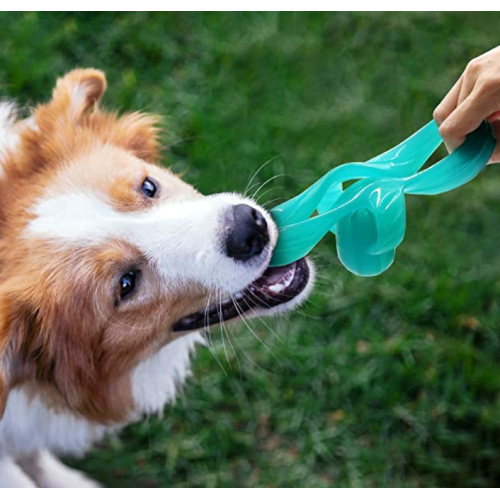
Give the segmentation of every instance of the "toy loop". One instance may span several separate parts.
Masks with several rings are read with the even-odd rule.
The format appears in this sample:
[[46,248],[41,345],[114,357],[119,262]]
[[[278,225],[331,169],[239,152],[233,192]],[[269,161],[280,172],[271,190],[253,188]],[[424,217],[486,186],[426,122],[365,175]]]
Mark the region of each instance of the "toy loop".
[[[420,170],[442,142],[436,123],[432,121],[396,147],[366,162],[348,163],[332,169],[314,184],[294,198],[272,209],[271,213],[279,228],[279,237],[270,266],[282,266],[298,260],[308,254],[329,231],[336,235],[338,258],[349,271],[361,276],[375,276],[388,269],[394,260],[395,251],[404,238],[406,227],[406,217],[405,194],[433,195],[443,193],[464,185],[475,177],[485,166],[493,153],[496,142],[490,125],[485,120],[475,131],[468,135],[464,143],[450,155],[426,169]],[[357,180],[344,191],[343,182]],[[317,216],[310,217],[316,210]]]

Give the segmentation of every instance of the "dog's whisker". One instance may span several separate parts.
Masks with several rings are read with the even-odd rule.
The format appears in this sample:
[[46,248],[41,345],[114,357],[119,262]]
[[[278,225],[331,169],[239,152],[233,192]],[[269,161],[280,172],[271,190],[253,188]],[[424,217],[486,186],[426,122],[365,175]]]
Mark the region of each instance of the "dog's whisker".
[[274,186],[261,193],[255,200],[254,198],[255,203],[259,203],[260,205],[260,200],[269,193],[274,190],[279,189],[282,187],[280,186]]
[[[239,362],[237,357],[237,353],[231,340],[229,332],[228,325],[226,325],[224,321],[222,321],[222,325],[223,333],[225,332],[228,342],[235,356],[236,360],[239,366]],[[221,291],[220,298],[220,307],[221,317],[222,315],[222,293]]]
[[[249,193],[252,189],[256,189],[262,185],[265,181],[259,181],[261,182],[256,182],[249,186],[248,191]],[[243,195],[246,196],[246,194]],[[249,197],[252,198],[252,196]]]
[[[268,323],[259,315],[258,314],[257,318],[270,332],[272,334],[277,338],[282,345],[286,345],[285,344],[284,340],[280,337],[274,329],[270,327]],[[258,305],[249,297],[248,298],[254,305]],[[250,304],[244,299],[243,299],[245,303],[246,304],[250,306]],[[251,290],[250,293],[252,293]]]
[[229,376],[226,371],[218,356],[214,347],[213,342],[210,331],[210,326],[208,322],[208,311],[210,307],[211,296],[213,291],[215,291],[213,287],[211,287],[208,294],[205,307],[204,318],[204,328],[203,332],[207,341],[207,347],[215,360],[222,370],[225,376]]
[[221,324],[221,335],[222,343],[226,359],[229,366],[231,369],[231,363],[228,354],[225,341],[223,327],[224,329],[224,322],[222,319],[223,318],[222,311],[222,303],[221,305],[222,299],[222,294],[223,293],[219,292],[219,300],[217,305],[219,309],[219,315],[222,321],[221,320],[220,326]]
[[213,289],[212,286],[209,290],[209,291],[205,305],[204,316],[204,329],[207,330],[209,326],[208,320],[209,321],[208,313],[210,306],[210,300]]
[[250,362],[251,365],[267,373],[271,373],[271,372],[258,363],[250,356],[246,353],[246,348],[242,347],[236,335],[234,335],[233,338],[238,347],[240,351],[243,355],[246,360]]
[[[278,338],[281,343],[285,344],[285,342],[282,337],[277,334],[267,323],[261,316],[257,316],[258,319]],[[251,290],[247,288],[248,291],[253,297],[261,302],[260,298],[256,296],[256,294]],[[259,305],[255,303],[256,302],[249,297],[248,297],[252,302],[255,305]]]
[[275,160],[281,156],[279,155],[268,160],[262,165],[257,170],[252,176],[247,184],[247,186],[245,189],[243,196],[245,197],[248,193],[249,187],[259,173],[268,165]]
[[267,209],[267,207],[279,201],[284,200],[287,198],[285,197],[278,197],[276,198],[271,199],[273,200],[266,201],[266,202],[261,204],[262,207]]
[[238,369],[240,373],[240,376],[242,373],[241,364],[240,364],[237,352],[231,340],[231,335],[235,341],[236,343],[236,336],[232,334],[229,325],[224,325],[228,339],[229,342],[234,354],[238,367]]
[[244,324],[245,324],[252,334],[263,346],[272,356],[276,361],[282,370],[284,369],[280,361],[274,353],[265,342],[261,339],[250,325],[249,323],[251,320],[239,306],[238,307],[237,301],[233,301],[233,303],[238,312],[238,313]]
[[255,198],[261,189],[274,180],[278,178],[286,176],[288,174],[281,173],[283,174],[277,174],[273,176],[267,180],[259,187],[257,191],[252,194],[251,197],[252,199],[256,199]]
[[215,350],[210,330],[205,330],[204,334],[207,341],[207,347],[212,355],[214,359],[217,363],[226,377],[228,376],[228,375]]

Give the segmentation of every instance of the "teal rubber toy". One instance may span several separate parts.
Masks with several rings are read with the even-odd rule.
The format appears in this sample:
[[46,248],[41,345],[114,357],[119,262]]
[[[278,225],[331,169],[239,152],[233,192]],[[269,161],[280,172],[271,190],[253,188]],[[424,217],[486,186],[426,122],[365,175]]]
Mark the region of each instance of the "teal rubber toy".
[[[302,193],[271,210],[271,214],[279,228],[279,238],[270,264],[274,267],[289,264],[307,255],[329,231],[335,234],[338,256],[343,265],[351,272],[360,276],[375,276],[387,270],[393,264],[396,249],[403,240],[406,228],[405,194],[420,195],[433,195],[447,192],[465,184],[477,176],[491,157],[496,143],[490,124],[485,121],[473,132],[467,136],[465,142],[454,152],[432,166],[420,170],[442,142],[436,123],[432,121],[396,147],[366,162],[357,162],[341,165],[331,170]],[[344,191],[343,182],[357,180]]]

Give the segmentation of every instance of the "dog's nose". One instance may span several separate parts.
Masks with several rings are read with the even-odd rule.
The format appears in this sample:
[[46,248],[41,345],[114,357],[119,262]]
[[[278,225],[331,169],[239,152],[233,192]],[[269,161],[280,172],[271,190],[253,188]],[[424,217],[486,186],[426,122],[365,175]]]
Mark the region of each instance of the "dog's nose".
[[232,215],[231,228],[226,239],[226,254],[233,259],[241,261],[245,261],[261,253],[269,241],[269,236],[267,223],[262,213],[250,206],[245,204],[240,204],[231,207]]

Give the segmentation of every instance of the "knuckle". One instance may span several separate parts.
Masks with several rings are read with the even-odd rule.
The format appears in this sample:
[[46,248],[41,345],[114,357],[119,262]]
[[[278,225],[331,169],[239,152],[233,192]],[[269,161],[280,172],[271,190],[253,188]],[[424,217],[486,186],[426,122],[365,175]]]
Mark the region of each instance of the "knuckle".
[[470,73],[475,73],[480,69],[481,65],[482,64],[480,59],[478,58],[474,58],[476,59],[473,59],[468,63],[466,67],[466,71]]
[[444,121],[445,115],[444,111],[441,106],[439,106],[434,110],[433,114],[433,118],[436,123],[440,124]]
[[452,129],[449,124],[448,125],[445,121],[439,128],[439,131],[440,135],[444,138],[448,138],[452,136]]

